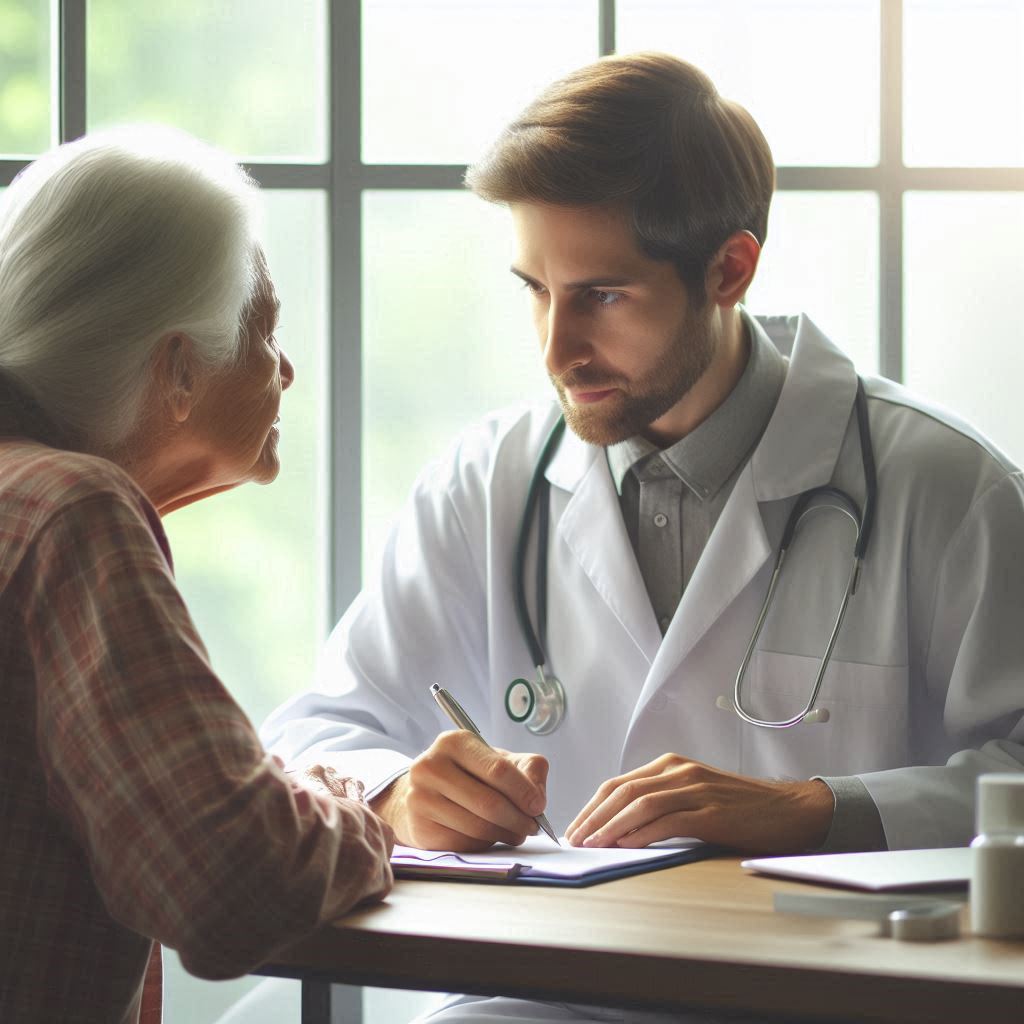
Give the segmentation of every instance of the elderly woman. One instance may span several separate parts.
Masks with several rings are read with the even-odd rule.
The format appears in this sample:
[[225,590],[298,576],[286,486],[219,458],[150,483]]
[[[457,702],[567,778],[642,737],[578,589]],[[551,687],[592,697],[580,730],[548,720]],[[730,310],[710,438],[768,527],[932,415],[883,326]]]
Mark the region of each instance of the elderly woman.
[[278,301],[253,229],[254,185],[228,158],[178,133],[137,131],[97,135],[56,149],[29,167],[0,199],[0,816],[0,1020],[120,1022],[159,1018],[159,942],[177,950],[188,970],[209,979],[240,975],[322,922],[389,890],[391,832],[338,776],[314,769],[299,784],[281,771],[213,670],[174,581],[161,515],[249,480],[269,483],[278,472],[276,416],[294,370],[274,339]]

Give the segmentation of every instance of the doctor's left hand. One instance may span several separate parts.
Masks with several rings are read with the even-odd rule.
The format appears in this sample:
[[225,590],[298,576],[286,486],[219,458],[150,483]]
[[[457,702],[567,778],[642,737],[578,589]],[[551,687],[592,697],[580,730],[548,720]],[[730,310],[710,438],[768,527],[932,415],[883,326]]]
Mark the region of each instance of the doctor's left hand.
[[801,853],[823,845],[833,816],[834,797],[828,786],[819,780],[783,782],[732,774],[675,754],[665,754],[644,766],[604,782],[566,830],[566,835],[573,846],[641,848],[665,838],[692,837],[745,852],[772,854]]

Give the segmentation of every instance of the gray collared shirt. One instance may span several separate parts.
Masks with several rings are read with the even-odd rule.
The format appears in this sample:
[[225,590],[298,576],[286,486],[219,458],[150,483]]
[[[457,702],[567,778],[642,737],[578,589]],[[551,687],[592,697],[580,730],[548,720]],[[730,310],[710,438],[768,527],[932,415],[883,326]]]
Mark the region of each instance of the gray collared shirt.
[[625,524],[663,636],[739,474],[767,426],[784,383],[787,364],[756,322],[745,316],[750,344],[749,358],[740,379],[725,400],[695,429],[663,451],[641,436],[630,438],[607,449],[607,458],[618,494]]
[[[719,407],[691,432],[665,450],[636,435],[606,449],[609,467],[619,495],[623,517],[654,612],[663,636],[739,474],[765,430],[781,393],[788,365],[759,324],[744,313],[750,346],[748,361],[739,381]],[[822,779],[833,792],[835,807],[831,828],[821,851],[886,849],[879,811],[863,783],[854,776]]]

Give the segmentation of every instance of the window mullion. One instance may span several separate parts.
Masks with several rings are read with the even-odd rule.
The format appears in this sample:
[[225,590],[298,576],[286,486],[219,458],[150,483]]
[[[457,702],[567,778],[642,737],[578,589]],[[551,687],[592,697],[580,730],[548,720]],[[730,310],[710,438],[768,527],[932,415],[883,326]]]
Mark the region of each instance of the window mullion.
[[616,48],[616,0],[598,0],[598,14],[599,36],[598,43],[600,56],[606,56],[614,53]]
[[58,69],[57,81],[58,141],[62,143],[76,139],[85,134],[86,128],[86,0],[57,0],[57,39]]
[[361,0],[331,0],[329,11],[330,59],[329,319],[328,370],[329,389],[327,436],[329,478],[328,483],[327,556],[331,568],[328,607],[331,624],[337,620],[358,592],[361,584],[363,419],[362,412],[362,304],[361,29]]
[[0,188],[9,186],[17,175],[27,164],[28,160],[6,160],[0,159]]
[[880,33],[880,166],[881,170],[879,252],[879,366],[882,374],[896,381],[903,381],[903,195],[904,185],[902,143],[902,58],[903,0],[885,0],[881,4]]

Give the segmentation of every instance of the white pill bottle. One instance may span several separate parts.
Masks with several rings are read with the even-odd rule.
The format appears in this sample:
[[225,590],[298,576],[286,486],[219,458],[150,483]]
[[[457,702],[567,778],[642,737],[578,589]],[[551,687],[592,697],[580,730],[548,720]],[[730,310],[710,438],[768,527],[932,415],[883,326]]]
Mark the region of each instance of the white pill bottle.
[[970,890],[969,896],[972,932],[986,937],[1024,939],[1024,773],[994,773],[981,775],[978,779],[976,813],[977,836],[972,842]]

